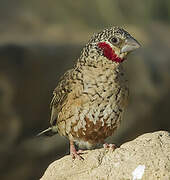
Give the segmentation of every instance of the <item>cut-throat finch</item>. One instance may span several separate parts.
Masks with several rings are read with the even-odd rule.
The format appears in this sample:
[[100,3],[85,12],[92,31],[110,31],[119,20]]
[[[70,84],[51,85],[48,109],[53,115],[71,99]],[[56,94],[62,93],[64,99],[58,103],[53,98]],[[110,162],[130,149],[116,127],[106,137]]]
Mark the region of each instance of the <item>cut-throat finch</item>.
[[127,80],[122,65],[126,59],[128,54],[140,47],[140,44],[126,31],[122,28],[118,27],[110,27],[112,28],[105,29],[98,33],[93,35],[92,37],[83,49],[80,56],[72,69],[69,70],[61,77],[59,82],[53,93],[53,97],[51,103],[51,112],[50,127],[39,134],[40,135],[45,135],[50,136],[57,133],[68,138],[70,142],[70,153],[73,158],[80,157],[79,151],[76,150],[75,145],[76,144],[81,148],[85,148],[90,149],[95,147],[99,144],[104,144],[104,140],[113,134],[119,126],[122,119],[123,113],[126,107],[128,98],[128,91]]

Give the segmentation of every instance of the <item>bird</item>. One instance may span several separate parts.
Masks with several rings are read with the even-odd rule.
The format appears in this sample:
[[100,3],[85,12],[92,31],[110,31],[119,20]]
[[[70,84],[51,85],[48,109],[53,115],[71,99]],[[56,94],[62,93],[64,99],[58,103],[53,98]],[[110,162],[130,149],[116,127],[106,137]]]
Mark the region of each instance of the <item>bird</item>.
[[60,79],[57,86],[54,90],[52,100],[50,105],[51,111],[50,127],[37,135],[39,136],[43,135],[52,136],[57,133],[68,138],[70,143],[70,153],[73,159],[82,157],[80,155],[81,150],[79,152],[76,148],[76,144],[81,149],[94,149],[99,144],[105,144],[105,139],[108,137],[113,135],[119,126],[128,103],[128,99],[129,93],[127,77],[123,67],[123,62],[127,60],[127,55],[141,46],[139,42],[122,27],[115,26],[106,28],[97,33],[94,34],[82,50],[80,56],[74,65],[72,69],[68,70]]

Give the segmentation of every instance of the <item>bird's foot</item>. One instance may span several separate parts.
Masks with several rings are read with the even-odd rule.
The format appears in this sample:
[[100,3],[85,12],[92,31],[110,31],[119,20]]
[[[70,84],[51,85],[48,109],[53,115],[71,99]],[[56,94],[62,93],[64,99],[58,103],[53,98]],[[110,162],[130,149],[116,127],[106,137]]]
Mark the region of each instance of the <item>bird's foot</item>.
[[77,158],[80,160],[84,160],[84,159],[81,155],[83,152],[83,150],[78,150],[77,152],[74,144],[71,140],[70,142],[70,155],[71,155],[73,160]]
[[110,149],[115,150],[116,149],[116,145],[115,144],[111,144],[106,143],[102,145],[104,146],[103,147],[106,149]]

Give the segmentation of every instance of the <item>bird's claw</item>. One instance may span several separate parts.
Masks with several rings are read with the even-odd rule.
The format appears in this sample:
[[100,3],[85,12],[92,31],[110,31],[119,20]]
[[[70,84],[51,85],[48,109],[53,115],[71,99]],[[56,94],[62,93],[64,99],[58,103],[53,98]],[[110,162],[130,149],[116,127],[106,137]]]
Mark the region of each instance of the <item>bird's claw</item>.
[[111,144],[106,143],[102,145],[104,146],[103,147],[106,149],[110,149],[115,150],[116,149],[116,145],[115,144]]
[[83,150],[76,151],[76,149],[73,142],[70,142],[70,155],[71,155],[73,160],[75,160],[77,158],[80,160],[84,160],[84,159],[81,155],[83,152]]

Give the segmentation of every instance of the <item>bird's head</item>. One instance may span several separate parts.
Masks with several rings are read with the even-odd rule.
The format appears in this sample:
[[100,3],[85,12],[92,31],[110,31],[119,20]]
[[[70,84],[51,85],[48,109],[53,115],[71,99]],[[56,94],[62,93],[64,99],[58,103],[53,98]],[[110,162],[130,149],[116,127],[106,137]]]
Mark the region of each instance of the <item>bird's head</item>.
[[127,31],[126,32],[123,28],[117,27],[114,27],[106,29],[98,33],[93,35],[89,42],[84,49],[84,54],[85,56],[96,57],[103,56],[107,58],[107,59],[117,63],[119,63],[123,62],[129,52],[133,51],[141,46],[140,45]]

